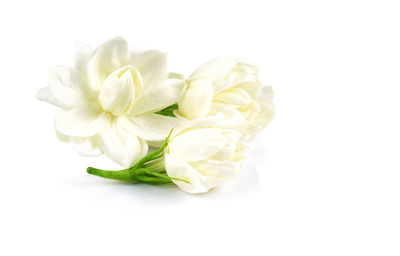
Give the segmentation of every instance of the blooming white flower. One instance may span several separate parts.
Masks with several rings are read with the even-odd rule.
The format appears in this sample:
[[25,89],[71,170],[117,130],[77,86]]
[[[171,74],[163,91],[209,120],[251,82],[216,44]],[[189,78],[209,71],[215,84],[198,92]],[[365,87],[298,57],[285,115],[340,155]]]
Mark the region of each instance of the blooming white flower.
[[103,152],[113,160],[122,165],[128,167],[147,153],[148,149],[147,141],[158,141],[163,140],[170,130],[177,125],[177,118],[154,114],[158,111],[177,102],[185,90],[185,82],[181,79],[169,77],[166,54],[153,50],[137,52],[130,50],[124,39],[117,37],[103,44],[93,51],[80,43],[77,48],[76,64],[74,68],[64,67],[53,68],[49,74],[49,86],[40,90],[37,95],[38,98],[63,108],[55,120],[55,127],[60,139],[71,142],[82,155],[97,155]]
[[178,187],[187,192],[192,193],[202,193],[233,178],[241,166],[241,162],[244,148],[241,142],[242,134],[236,130],[220,128],[217,123],[221,120],[222,115],[212,117],[208,117],[187,122],[174,130],[172,134],[168,145],[165,151],[165,166],[168,176],[188,181],[188,183],[176,179],[172,180]]
[[228,58],[216,59],[204,64],[194,71],[187,81],[187,90],[179,102],[179,114],[186,118],[191,120],[214,115],[220,112],[224,114],[224,126],[233,127],[241,127],[243,132],[247,134],[255,133],[269,123],[272,119],[275,113],[275,108],[272,102],[273,92],[271,87],[262,85],[258,78],[258,72],[257,67],[244,61]]

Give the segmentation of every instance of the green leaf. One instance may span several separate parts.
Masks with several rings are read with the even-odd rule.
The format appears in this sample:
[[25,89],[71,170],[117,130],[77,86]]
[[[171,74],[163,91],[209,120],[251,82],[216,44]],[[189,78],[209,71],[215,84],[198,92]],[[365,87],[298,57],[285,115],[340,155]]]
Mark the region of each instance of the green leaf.
[[176,103],[174,104],[169,106],[157,112],[154,112],[157,114],[167,116],[175,117],[174,113],[172,112],[177,109],[178,109],[178,104]]

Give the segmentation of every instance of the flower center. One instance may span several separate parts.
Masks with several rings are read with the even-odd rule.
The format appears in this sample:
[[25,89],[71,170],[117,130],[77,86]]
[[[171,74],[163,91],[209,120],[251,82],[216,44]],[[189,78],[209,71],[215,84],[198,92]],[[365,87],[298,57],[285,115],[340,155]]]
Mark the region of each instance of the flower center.
[[134,101],[138,96],[141,92],[141,87],[142,83],[140,75],[132,66],[126,66],[115,71],[108,76],[105,80],[99,94],[98,98],[99,102],[103,109],[105,111],[109,112],[115,116],[120,116],[128,112],[132,105]]

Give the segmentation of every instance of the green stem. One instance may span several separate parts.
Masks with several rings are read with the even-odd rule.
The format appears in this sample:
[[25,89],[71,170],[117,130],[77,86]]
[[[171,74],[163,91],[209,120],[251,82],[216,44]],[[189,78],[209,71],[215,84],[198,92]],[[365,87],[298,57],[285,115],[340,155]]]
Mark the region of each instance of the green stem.
[[166,138],[164,144],[156,151],[147,155],[141,159],[132,167],[130,168],[135,169],[140,168],[147,162],[155,159],[160,158],[164,155],[164,150],[167,145],[168,145],[169,141],[169,139],[173,131],[173,129],[172,128],[169,134]]
[[165,165],[164,160],[162,157],[161,159],[155,160],[150,162],[143,165],[143,168],[156,172],[165,172]]
[[188,181],[182,179],[170,177],[166,175],[164,159],[164,149],[168,144],[170,136],[173,130],[173,128],[165,140],[164,144],[156,151],[147,155],[141,159],[133,166],[129,168],[118,171],[103,170],[91,167],[87,167],[87,172],[94,175],[105,178],[129,182],[135,181],[139,181],[145,183],[157,185],[171,183],[171,179],[182,181],[188,183]]
[[168,178],[154,177],[144,176],[138,176],[137,179],[141,182],[148,184],[157,185],[173,183],[172,182],[170,178]]
[[189,182],[183,179],[176,178],[168,176],[168,175],[156,172],[150,171],[152,170],[143,169],[144,172],[149,175],[158,177],[173,180],[171,179],[181,181],[186,183],[190,183]]
[[118,171],[103,170],[91,167],[88,167],[87,170],[88,173],[91,174],[101,177],[109,179],[111,179],[123,181],[134,181],[137,175],[135,172],[135,170],[130,169],[126,169]]

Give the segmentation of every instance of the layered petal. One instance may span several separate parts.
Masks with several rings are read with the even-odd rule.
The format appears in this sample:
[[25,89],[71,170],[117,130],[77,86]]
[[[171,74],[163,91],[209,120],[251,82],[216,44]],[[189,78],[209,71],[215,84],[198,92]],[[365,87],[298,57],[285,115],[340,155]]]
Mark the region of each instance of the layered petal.
[[[189,129],[202,128],[210,128],[217,127],[219,123],[223,120],[224,117],[223,114],[219,114],[212,116],[208,116],[200,119],[190,120],[190,121],[178,115],[177,116],[177,117],[180,121],[180,125],[174,129],[173,134],[172,132],[172,137],[179,135],[182,132]],[[178,114],[180,113],[175,113]]]
[[54,67],[49,70],[49,75],[48,80],[51,93],[49,96],[54,98],[58,104],[56,104],[65,108],[69,108],[83,106],[87,105],[89,101],[88,100],[85,93],[85,87],[81,79],[80,73],[76,69],[67,67]]
[[205,77],[209,78],[212,82],[215,82],[222,78],[226,76],[237,63],[236,59],[230,58],[219,58],[210,61],[202,65],[195,70],[190,77],[192,78]]
[[136,52],[132,52],[131,56],[131,60],[130,62],[134,67],[138,69],[141,75],[142,75],[143,81],[146,87],[150,88],[159,84],[164,80],[168,78],[168,57],[165,53],[155,50],[147,50],[149,51]]
[[115,71],[107,77],[101,90],[98,98],[101,105],[104,110],[109,112],[116,116],[119,116],[127,112],[134,100],[136,95],[136,90],[141,94],[142,85],[142,81],[139,73],[132,67],[124,67]]
[[60,141],[69,143],[70,141],[70,137],[60,133],[56,128],[55,131],[57,139],[61,140]]
[[257,96],[260,90],[262,84],[261,83],[257,78],[256,80],[248,82],[245,82],[238,85],[235,87],[241,89],[245,91],[253,98]]
[[136,101],[130,110],[128,114],[131,116],[138,115],[149,112],[153,113],[165,108],[177,102],[183,94],[186,88],[186,84],[185,81],[178,79],[168,79],[156,86],[149,89],[144,88],[143,96]]
[[145,141],[142,140],[137,137],[133,131],[125,129],[124,125],[121,125],[119,118],[112,121],[114,122],[110,122],[100,134],[100,141],[101,147],[106,155],[114,161],[121,165],[125,167],[131,167],[135,162],[141,158],[147,153],[148,147]]
[[214,100],[222,103],[232,105],[238,108],[245,107],[250,103],[252,99],[248,93],[244,90],[239,88],[230,88],[232,89],[227,90],[222,93],[219,94],[214,97]]
[[71,143],[78,152],[80,155],[87,156],[96,156],[102,154],[102,151],[100,147],[99,141],[97,136],[87,138],[83,137],[71,137],[69,138]]
[[88,46],[81,42],[77,42],[79,41],[75,42],[75,59],[74,57],[75,68],[80,71],[84,72],[87,68],[88,63],[93,52],[93,50]]
[[256,117],[255,115],[254,122],[255,122],[260,125],[260,129],[261,128],[268,124],[274,117],[276,112],[276,108],[272,102],[273,94],[272,88],[269,86],[263,86],[260,91],[258,97],[256,97],[256,100],[259,106],[259,111],[257,115]]
[[169,152],[173,155],[178,157],[183,160],[188,161],[198,161],[210,157],[216,153],[224,148],[227,142],[227,138],[217,129],[209,128],[205,128],[203,129],[196,129],[187,131],[173,138],[170,143],[169,148]]
[[193,79],[188,82],[188,88],[182,97],[179,101],[179,110],[186,118],[191,119],[196,119],[204,117],[209,113],[213,97],[213,85],[210,79],[204,78],[197,79]]
[[88,63],[87,71],[88,81],[91,87],[94,91],[98,91],[102,88],[103,83],[107,76],[117,69],[123,66],[128,62],[130,53],[126,42],[122,37],[117,37],[112,39],[100,46],[95,50]]
[[50,88],[48,87],[44,87],[38,91],[36,95],[37,99],[48,102],[49,103],[63,108],[65,105],[54,97],[54,96],[51,92]]
[[210,115],[215,115],[219,113],[222,113],[224,116],[225,121],[228,120],[232,122],[236,122],[238,123],[246,121],[242,113],[234,107],[229,105],[218,102],[213,102],[213,103],[210,110]]
[[173,117],[165,116],[157,114],[147,113],[149,114],[145,114],[136,116],[128,117],[121,119],[121,123],[125,125],[127,129],[129,129],[139,137],[145,140],[150,141],[160,141],[165,139],[168,135],[171,130],[179,125],[180,121]]
[[254,82],[256,78],[253,74],[249,74],[243,73],[245,74],[232,72],[225,77],[219,80],[214,83],[214,93],[216,94],[237,86],[244,83]]
[[224,177],[229,178],[227,177],[231,178],[235,176],[239,170],[241,166],[239,162],[232,161],[230,160],[222,161],[208,160],[209,159],[201,161],[191,163],[191,167],[192,166],[199,172],[203,175],[206,176],[211,176],[219,178]]
[[[229,127],[247,134],[252,134],[258,131],[272,120],[275,112],[275,108],[272,102],[272,97],[273,93],[271,88],[265,89],[259,80],[257,66],[244,60],[227,58],[219,58],[211,61],[200,66],[191,76],[188,81],[189,85],[187,91],[188,97],[183,96],[179,103],[179,115],[191,120],[221,113],[224,115],[224,120],[218,124],[225,128]],[[199,103],[198,98],[202,98],[203,94],[208,94],[210,89],[199,86],[197,92],[190,92],[190,81],[196,79],[209,79],[212,83],[213,89],[211,107],[204,103]],[[204,115],[206,107],[210,110]]]
[[210,117],[188,121],[179,127],[172,133],[170,141],[166,150],[165,163],[166,169],[169,176],[183,179],[189,181],[190,185],[180,181],[174,181],[180,188],[190,193],[196,193],[205,192],[214,187],[231,179],[241,167],[242,153],[243,148],[241,143],[242,133],[231,129],[215,127],[215,128],[204,127],[205,124],[214,125],[220,121],[220,117],[216,117]]
[[67,110],[62,110],[58,115],[55,121],[55,126],[58,131],[59,132],[65,135],[71,136],[86,137],[90,137],[95,135],[99,133],[105,126],[109,120],[110,117],[104,112],[100,111],[96,111],[85,109],[74,108]]
[[181,189],[189,193],[203,193],[208,191],[213,186],[207,178],[198,172],[189,164],[183,160],[169,154],[165,154],[165,165],[168,176],[186,180],[190,183],[185,182],[176,180],[171,180]]

